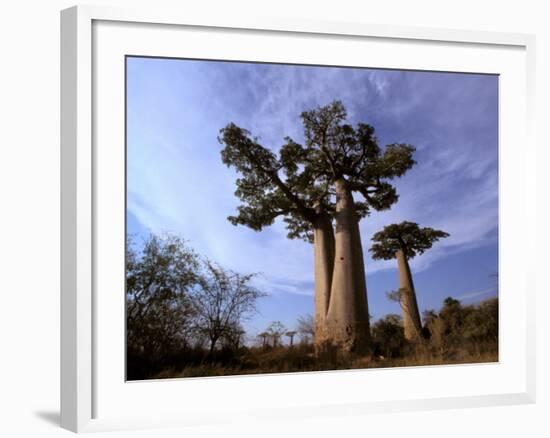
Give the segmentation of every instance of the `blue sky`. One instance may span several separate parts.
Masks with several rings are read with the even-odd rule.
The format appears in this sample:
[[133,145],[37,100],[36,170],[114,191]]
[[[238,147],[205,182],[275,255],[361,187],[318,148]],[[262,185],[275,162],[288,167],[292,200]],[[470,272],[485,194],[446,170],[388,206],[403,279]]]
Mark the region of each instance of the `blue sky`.
[[396,183],[400,198],[390,211],[374,212],[360,223],[366,265],[369,309],[375,319],[388,313],[399,313],[399,306],[386,298],[386,292],[398,288],[396,261],[372,261],[368,251],[372,234],[387,224],[407,220],[448,231],[452,236],[435,244],[431,250],[411,261],[420,309],[440,307],[444,297],[452,296],[468,304],[497,295],[498,247],[498,76],[484,75],[183,60],[132,57],[127,60],[127,221],[129,233],[145,236],[150,231],[175,233],[185,238],[196,251],[230,269],[243,273],[261,272],[255,283],[271,295],[259,301],[259,313],[245,325],[250,335],[263,331],[271,321],[278,320],[293,329],[298,316],[313,313],[313,247],[304,241],[287,239],[284,224],[280,221],[258,233],[244,227],[231,225],[226,218],[235,212],[238,202],[234,195],[236,173],[220,161],[219,129],[232,122],[251,131],[263,145],[277,151],[287,135],[300,142],[304,137],[299,116],[302,111],[339,99],[345,104],[350,123],[365,122],[374,126],[381,146],[392,143],[410,143],[417,147],[415,158],[418,164]]

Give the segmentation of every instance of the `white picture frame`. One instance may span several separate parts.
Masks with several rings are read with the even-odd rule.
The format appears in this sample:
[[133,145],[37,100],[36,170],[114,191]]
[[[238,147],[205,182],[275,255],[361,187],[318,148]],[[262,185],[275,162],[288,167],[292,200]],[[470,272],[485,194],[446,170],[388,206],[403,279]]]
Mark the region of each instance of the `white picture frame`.
[[[535,243],[535,143],[533,135],[535,39],[531,35],[388,26],[360,23],[317,22],[305,20],[245,17],[228,21],[223,17],[190,15],[186,13],[157,10],[129,10],[107,7],[79,6],[62,11],[61,16],[61,426],[76,432],[198,424],[208,424],[214,416],[218,422],[268,418],[285,414],[294,418],[365,413],[529,403],[535,401],[534,274],[527,260],[514,259],[511,248],[533,251]],[[104,358],[111,357],[120,365],[120,343],[111,343],[105,333],[107,329],[120,341],[125,323],[117,320],[124,297],[121,289],[118,305],[98,297],[98,291],[118,275],[123,264],[124,246],[107,256],[102,241],[118,242],[120,235],[110,234],[103,212],[109,211],[112,216],[120,204],[120,191],[114,190],[112,198],[104,189],[124,172],[120,151],[120,100],[109,102],[108,108],[115,108],[108,116],[101,90],[120,97],[120,70],[105,70],[108,60],[128,53],[128,40],[132,41],[132,55],[137,47],[150,55],[162,47],[169,54],[178,49],[168,46],[162,35],[180,29],[208,36],[233,31],[236,39],[248,42],[249,52],[246,60],[256,60],[253,47],[260,38],[264,45],[281,38],[309,39],[303,44],[315,44],[315,38],[334,38],[337,44],[392,43],[403,56],[400,67],[408,65],[403,46],[417,47],[421,50],[438,50],[441,57],[423,65],[424,69],[441,69],[444,64],[451,71],[471,71],[464,59],[472,49],[472,61],[484,66],[479,70],[514,78],[503,82],[501,90],[520,109],[501,111],[501,120],[518,115],[515,126],[502,128],[508,130],[501,146],[501,218],[506,220],[500,237],[510,242],[501,261],[501,272],[515,271],[502,276],[502,288],[510,287],[520,291],[517,296],[504,292],[501,312],[503,359],[493,368],[466,365],[459,368],[427,367],[359,372],[310,373],[279,376],[231,377],[217,379],[198,379],[185,383],[188,397],[196,397],[192,411],[179,405],[170,410],[160,402],[146,408],[147,415],[131,410],[116,412],[122,397],[154,400],[165,393],[170,401],[182,381],[127,383],[120,381],[120,369]],[[369,397],[350,392],[363,379],[384,381],[389,371],[393,380],[414,374],[415,379],[442,379],[452,372],[454,379],[471,378],[486,382],[477,392],[458,384],[453,393],[435,389],[422,395],[416,389]],[[238,391],[244,393],[231,409],[224,409],[223,394],[217,403],[206,404],[198,395],[210,391],[219,394]],[[301,387],[311,392],[286,405],[277,388]],[[298,61],[300,54],[279,54],[273,45],[269,61]],[[507,209],[506,196],[522,197],[525,205],[515,213]],[[260,397],[260,391],[271,391],[274,406],[260,398],[247,405],[246,398]],[[519,160],[521,169],[512,182],[506,166]],[[465,53],[445,61],[447,45],[451,45]],[[224,59],[240,59],[239,50],[225,46]],[[506,310],[512,307],[521,310],[512,327]],[[512,138],[521,139],[522,149],[514,151],[507,147]],[[208,44],[206,40],[194,49],[208,59]],[[525,239],[519,242],[514,236],[523,222]],[[332,389],[328,396],[315,392],[320,384]],[[138,37],[148,28],[148,48]],[[102,269],[105,264],[119,267],[112,274]],[[121,33],[131,32],[132,38],[125,39]],[[118,231],[121,217],[112,228]],[[337,56],[329,51],[319,56]],[[323,63],[320,57],[309,61]],[[114,126],[103,123],[107,117]],[[98,144],[104,149],[97,155]]]

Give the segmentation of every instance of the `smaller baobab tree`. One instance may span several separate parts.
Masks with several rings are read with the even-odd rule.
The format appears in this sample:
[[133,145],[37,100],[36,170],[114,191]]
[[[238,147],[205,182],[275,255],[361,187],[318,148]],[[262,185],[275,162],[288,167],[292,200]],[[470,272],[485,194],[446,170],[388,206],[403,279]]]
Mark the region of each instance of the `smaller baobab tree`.
[[374,259],[397,259],[399,274],[399,288],[395,294],[396,300],[401,304],[405,338],[409,340],[418,340],[421,335],[422,327],[413,280],[408,261],[432,247],[433,243],[450,235],[446,232],[427,227],[421,229],[417,223],[405,221],[398,224],[393,224],[386,226],[372,237],[373,244],[370,250]]

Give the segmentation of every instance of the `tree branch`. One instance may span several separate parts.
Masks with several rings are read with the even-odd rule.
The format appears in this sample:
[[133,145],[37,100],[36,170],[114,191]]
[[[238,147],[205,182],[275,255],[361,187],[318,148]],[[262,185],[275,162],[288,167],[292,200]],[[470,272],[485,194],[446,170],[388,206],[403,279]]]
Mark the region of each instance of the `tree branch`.
[[299,213],[307,220],[311,222],[314,222],[316,215],[315,211],[307,206],[298,196],[293,193],[290,189],[280,178],[276,171],[272,171],[270,175],[273,182],[285,195],[290,201],[294,203]]

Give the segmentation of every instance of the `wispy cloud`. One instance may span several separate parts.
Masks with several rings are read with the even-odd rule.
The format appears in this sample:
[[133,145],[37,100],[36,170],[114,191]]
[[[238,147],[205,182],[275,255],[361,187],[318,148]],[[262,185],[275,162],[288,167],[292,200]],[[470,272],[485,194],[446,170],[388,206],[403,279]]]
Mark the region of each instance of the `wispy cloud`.
[[474,298],[483,297],[491,295],[496,295],[497,293],[497,288],[495,287],[491,287],[493,288],[488,288],[483,290],[465,293],[462,294],[455,297],[456,299],[469,301]]

